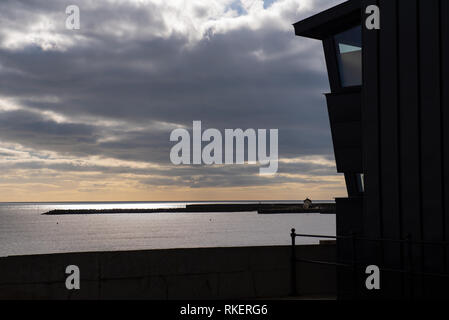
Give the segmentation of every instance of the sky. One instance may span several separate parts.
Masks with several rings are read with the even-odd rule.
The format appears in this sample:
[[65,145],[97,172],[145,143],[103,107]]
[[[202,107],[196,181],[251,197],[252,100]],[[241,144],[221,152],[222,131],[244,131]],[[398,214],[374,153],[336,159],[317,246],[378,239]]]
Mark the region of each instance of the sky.
[[[336,171],[324,93],[330,92],[322,47],[319,41],[296,37],[291,24],[342,2],[338,0],[19,0],[1,0],[0,5],[0,201],[183,201],[206,200],[278,200],[331,199],[346,195],[343,176]],[[193,120],[201,120],[204,128],[279,129],[279,169],[275,175],[259,175],[259,165],[175,165],[170,162],[170,133],[177,128],[191,129]],[[76,4],[80,9],[80,30],[67,30],[65,8]]]

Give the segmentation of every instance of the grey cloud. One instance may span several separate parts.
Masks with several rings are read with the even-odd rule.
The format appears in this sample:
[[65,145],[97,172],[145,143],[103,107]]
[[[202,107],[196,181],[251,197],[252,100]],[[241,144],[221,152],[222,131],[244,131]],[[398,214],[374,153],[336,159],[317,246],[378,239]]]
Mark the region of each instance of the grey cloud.
[[[0,114],[0,140],[20,143],[26,147],[49,150],[77,156],[91,155],[168,164],[169,151],[173,143],[169,142],[169,130],[135,130],[134,128],[158,121],[191,126],[193,120],[203,120],[203,127],[226,128],[279,128],[280,157],[295,157],[303,155],[319,155],[333,159],[329,126],[322,92],[329,91],[320,43],[294,37],[293,30],[282,32],[269,27],[254,31],[244,28],[205,38],[191,47],[187,46],[188,39],[180,34],[173,34],[169,37],[128,38],[113,36],[97,28],[106,19],[127,23],[131,22],[143,28],[163,30],[167,28],[154,7],[144,12],[130,6],[118,7],[90,10],[83,16],[84,34],[91,42],[70,48],[66,51],[43,51],[37,47],[27,47],[21,50],[0,49],[0,65],[7,69],[0,78],[0,96],[14,97],[27,108],[40,111],[49,110],[74,118],[86,117],[92,120],[119,120],[127,123],[127,128],[106,127],[89,123],[72,124],[58,123],[26,111],[8,111]],[[216,185],[218,180],[221,186],[266,184],[268,180],[254,177],[250,168],[222,170],[202,166],[185,169],[174,168],[163,173],[167,178],[147,183],[185,182],[194,187]],[[0,17],[14,16],[24,20],[28,12],[35,10],[41,12],[58,11],[66,2],[54,1],[6,1],[0,4]],[[332,169],[283,164],[280,171],[318,175],[332,174]],[[317,7],[331,6],[335,1],[316,1]],[[59,102],[42,102],[44,96],[57,96]],[[104,136],[119,136],[118,141],[100,142]],[[292,49],[302,41],[305,49],[300,53]],[[256,51],[263,52],[267,59],[257,59]],[[192,180],[191,175],[202,175],[201,181]],[[105,172],[118,168],[100,168]],[[272,179],[277,183],[287,181]],[[130,172],[136,169],[125,169]]]

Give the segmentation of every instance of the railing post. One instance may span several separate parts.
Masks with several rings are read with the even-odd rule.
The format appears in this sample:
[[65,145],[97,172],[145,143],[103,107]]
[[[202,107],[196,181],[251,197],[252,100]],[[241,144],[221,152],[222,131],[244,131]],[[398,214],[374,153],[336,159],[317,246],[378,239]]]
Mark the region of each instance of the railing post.
[[291,284],[291,296],[297,296],[297,281],[296,262],[297,264],[296,257],[296,232],[295,228],[292,228],[291,231],[291,280],[290,278]]

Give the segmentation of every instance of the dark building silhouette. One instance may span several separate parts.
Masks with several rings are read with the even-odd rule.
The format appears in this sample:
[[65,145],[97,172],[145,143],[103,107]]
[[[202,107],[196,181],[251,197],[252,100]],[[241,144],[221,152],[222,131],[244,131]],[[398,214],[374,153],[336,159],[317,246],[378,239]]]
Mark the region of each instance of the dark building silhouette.
[[[398,298],[413,298],[428,297],[449,298],[448,286],[449,248],[447,244],[449,231],[449,0],[351,0],[295,24],[295,35],[321,40],[324,48],[331,92],[326,95],[336,161],[338,172],[344,173],[349,197],[337,200],[337,235],[342,236],[337,242],[339,262],[353,264],[357,272],[353,273],[349,267],[339,267],[339,298],[363,297]],[[365,284],[366,275],[364,267],[370,263],[381,267],[381,290],[367,290]],[[370,30],[364,25],[367,18],[366,7],[376,4],[380,9],[380,30]]]

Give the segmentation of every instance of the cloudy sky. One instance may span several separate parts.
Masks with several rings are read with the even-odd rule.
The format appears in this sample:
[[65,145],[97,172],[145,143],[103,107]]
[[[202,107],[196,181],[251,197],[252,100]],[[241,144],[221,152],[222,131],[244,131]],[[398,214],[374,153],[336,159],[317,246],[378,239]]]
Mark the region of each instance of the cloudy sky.
[[[211,200],[303,199],[307,196],[316,199],[329,199],[345,195],[344,178],[336,172],[324,95],[329,90],[321,42],[295,37],[292,23],[342,2],[338,0],[47,0],[1,0],[0,9],[0,201]],[[176,166],[170,163],[170,150],[174,143],[169,141],[170,133],[174,128],[192,128],[192,120],[201,120],[204,128],[246,128],[279,129],[279,170],[275,176],[259,176],[259,165],[195,166]],[[66,6],[75,4],[81,9],[81,30],[66,30]]]

